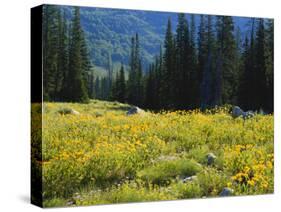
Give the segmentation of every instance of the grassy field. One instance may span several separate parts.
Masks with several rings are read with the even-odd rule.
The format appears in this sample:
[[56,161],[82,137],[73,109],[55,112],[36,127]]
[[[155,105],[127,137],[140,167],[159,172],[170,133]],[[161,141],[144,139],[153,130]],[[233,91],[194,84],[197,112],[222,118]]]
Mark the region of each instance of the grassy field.
[[[62,103],[44,103],[43,126],[42,161],[38,161],[34,152],[32,162],[35,167],[43,166],[43,198],[45,207],[72,205],[107,204],[112,203],[165,200],[170,200],[191,198],[218,197],[224,188],[232,189],[234,195],[242,195],[272,193],[274,187],[273,174],[273,124],[274,120],[272,115],[256,115],[253,119],[244,120],[240,118],[234,119],[222,108],[203,113],[199,111],[184,111],[153,113],[147,112],[141,115],[126,116],[126,112],[130,106],[114,102],[107,102],[92,100],[90,104]],[[57,112],[64,108],[71,108],[78,111],[80,115],[62,115]],[[216,157],[212,163],[208,162],[207,156],[210,152]],[[36,109],[37,105],[33,105],[33,115],[36,116]],[[36,143],[35,135],[32,142]]]

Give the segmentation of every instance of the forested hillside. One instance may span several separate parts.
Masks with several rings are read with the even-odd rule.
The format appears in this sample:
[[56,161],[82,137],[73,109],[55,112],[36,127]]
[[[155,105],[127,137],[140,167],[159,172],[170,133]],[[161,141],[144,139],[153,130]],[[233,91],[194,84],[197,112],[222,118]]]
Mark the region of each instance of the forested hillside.
[[[89,49],[90,57],[91,61],[97,66],[106,69],[108,61],[108,54],[111,54],[112,59],[114,66],[119,67],[121,62],[128,64],[128,62],[131,37],[134,33],[138,33],[140,37],[142,45],[142,58],[144,66],[146,67],[153,61],[154,55],[158,53],[159,47],[164,42],[166,23],[170,16],[173,27],[172,31],[176,31],[177,13],[146,11],[142,11],[118,9],[91,8],[87,7],[80,7],[81,19],[81,24],[84,30]],[[234,18],[234,24],[240,28],[243,36],[247,33],[247,29],[245,29],[245,25],[247,25],[247,20],[242,18]],[[67,17],[70,21],[71,17],[71,7],[62,7],[66,10]],[[195,18],[195,25],[198,26],[200,21],[199,14]],[[186,15],[186,16],[189,21],[192,15]]]
[[[258,110],[262,109],[268,112],[273,112],[273,20],[258,18],[235,18],[228,16],[195,15],[177,14],[176,21],[173,13],[170,18],[167,13],[151,13],[139,11],[124,12],[124,22],[120,17],[120,26],[113,27],[115,31],[109,30],[104,38],[103,30],[114,24],[113,17],[117,17],[121,10],[103,10],[91,8],[83,8],[84,16],[80,15],[80,8],[76,7],[73,9],[55,6],[46,6],[44,11],[45,21],[43,28],[44,44],[44,94],[45,100],[54,101],[70,101],[87,102],[89,98],[94,98],[124,102],[155,110],[166,109],[170,110],[199,108],[204,109],[226,104],[239,105],[246,109]],[[97,52],[104,51],[105,65],[105,73],[102,78],[96,71],[92,51]],[[92,42],[87,30],[93,23],[96,33],[91,33],[102,40],[110,37],[109,42],[119,44],[106,47],[95,46],[96,40]],[[111,50],[122,43],[116,34],[130,38],[127,47],[121,48],[126,54],[118,59]],[[158,35],[156,40],[148,39],[146,34],[153,31]],[[147,66],[146,53],[150,49],[153,56],[152,60]],[[89,20],[90,13],[100,17],[94,20]],[[159,25],[157,29],[151,24],[147,24],[153,20]],[[164,40],[161,46],[161,32],[164,28]],[[82,26],[83,20],[87,18],[87,26]],[[243,28],[234,23],[246,23]],[[117,60],[120,64],[117,70],[114,64]],[[146,40],[153,46],[148,49]],[[133,18],[137,15],[139,19]]]

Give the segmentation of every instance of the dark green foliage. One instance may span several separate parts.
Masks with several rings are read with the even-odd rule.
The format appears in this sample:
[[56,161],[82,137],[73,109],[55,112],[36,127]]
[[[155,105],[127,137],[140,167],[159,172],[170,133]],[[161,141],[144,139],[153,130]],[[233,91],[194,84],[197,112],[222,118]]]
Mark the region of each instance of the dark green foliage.
[[161,90],[161,97],[162,101],[161,101],[164,108],[172,108],[173,106],[173,100],[175,99],[173,93],[175,89],[175,84],[174,84],[176,76],[175,69],[175,46],[174,37],[172,31],[171,19],[168,19],[168,21],[165,39],[164,44],[165,52],[163,57],[164,61],[163,73],[161,83],[162,87],[163,86]]
[[143,85],[142,68],[140,52],[140,48],[139,37],[137,33],[136,33],[135,37],[132,37],[131,42],[131,49],[130,66],[128,84],[128,103],[135,105],[142,106],[143,102]]
[[65,12],[61,10],[58,6],[47,5],[42,8],[44,8],[43,39],[43,71],[44,101],[63,101],[84,102],[88,102],[88,95],[92,96],[93,86],[93,73],[91,73],[91,65],[87,48],[87,46],[83,31],[80,24],[80,15],[78,6],[75,9],[74,16],[71,23],[71,28],[66,26],[68,25]]
[[217,53],[215,77],[214,94],[215,95],[214,100],[214,105],[220,105],[223,103],[235,104],[237,89],[238,71],[236,63],[237,51],[236,41],[234,35],[234,26],[233,22],[232,17],[228,16],[218,16],[216,24],[217,29]]
[[[202,74],[202,78],[200,84],[200,108],[205,109],[214,105],[214,92],[213,88],[214,84],[214,80],[215,56],[215,41],[214,34],[213,21],[212,16],[207,16],[206,24],[204,23],[204,27],[202,33],[203,36],[201,41],[203,46],[204,53],[202,57],[202,62],[201,66],[202,70],[200,71]],[[204,22],[204,17],[204,16],[202,18]]]
[[58,61],[59,49],[57,48],[59,45],[59,39],[57,35],[59,34],[59,26],[60,12],[58,8],[54,6],[44,6],[43,9],[43,52],[43,87],[44,85],[43,95],[44,99],[49,100],[53,98],[56,92],[57,87],[58,87],[56,78],[59,72],[58,69]]
[[[127,52],[130,56],[125,59],[126,63],[116,70],[116,61],[124,61],[116,59],[115,50],[110,45],[103,54],[107,59],[105,67],[107,74],[99,76],[97,67],[95,72],[91,63],[90,55],[94,50],[89,43],[88,35],[84,34],[80,21],[80,10],[76,6],[71,22],[65,11],[69,11],[69,7],[45,6],[44,10],[43,37],[44,99],[50,101],[60,101],[89,102],[89,97],[107,100],[114,100],[154,110],[166,109],[170,110],[199,108],[204,109],[227,104],[238,105],[245,109],[259,110],[263,109],[267,112],[273,112],[273,20],[251,19],[250,24],[250,32],[247,36],[242,35],[239,27],[235,27],[233,17],[219,16],[215,17],[204,15],[200,16],[199,24],[196,24],[195,14],[187,18],[185,14],[178,14],[176,29],[173,30],[171,18],[168,19],[164,42],[163,53],[161,44],[159,54],[155,56],[150,65],[143,66],[143,58],[147,56],[144,49],[147,49],[145,38],[137,33],[131,38],[131,50]],[[89,25],[85,26],[89,30]],[[98,30],[94,29],[98,35]]]
[[83,46],[84,46],[83,41],[83,37],[80,22],[80,15],[79,8],[75,7],[74,17],[73,19],[71,41],[69,57],[69,71],[66,82],[67,84],[68,92],[65,98],[66,101],[83,102],[87,102],[88,100],[88,96],[87,89],[85,83],[85,76],[86,74],[82,71],[86,71],[85,69],[87,65],[86,65],[84,60],[85,54]]
[[273,70],[274,66],[274,24],[272,19],[269,19],[266,24],[267,24],[267,27],[265,33],[265,54],[266,66],[267,92],[266,107],[268,111],[273,111],[273,103],[274,95],[273,91],[274,85],[273,86],[274,78]]
[[119,72],[117,72],[115,81],[112,87],[112,100],[118,100],[120,102],[124,103],[126,99],[126,85],[125,76],[125,72],[123,64],[122,64]]
[[251,19],[251,26],[250,41],[246,37],[243,58],[243,65],[241,70],[239,89],[239,96],[238,100],[241,105],[246,109],[252,109],[257,110],[262,109],[268,112],[273,112],[273,26],[270,25],[271,20],[268,21],[269,25],[265,29],[265,24],[263,19]]

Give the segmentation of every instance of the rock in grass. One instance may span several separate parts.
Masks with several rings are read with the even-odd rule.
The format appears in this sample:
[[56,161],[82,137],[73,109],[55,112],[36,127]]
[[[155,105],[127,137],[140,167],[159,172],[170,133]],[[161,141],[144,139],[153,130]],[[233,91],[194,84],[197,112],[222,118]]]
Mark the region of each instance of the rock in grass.
[[233,118],[237,118],[241,116],[244,116],[244,112],[240,107],[236,106],[234,106],[232,110],[232,116]]
[[232,117],[234,118],[243,117],[241,118],[246,119],[254,117],[254,115],[255,115],[253,111],[248,111],[244,112],[240,107],[236,106],[234,106],[232,112]]
[[58,113],[60,113],[62,115],[69,115],[69,114],[73,115],[77,115],[81,114],[77,111],[73,109],[69,108],[63,108],[59,110]]
[[130,108],[127,112],[127,114],[128,116],[136,114],[143,114],[146,112],[144,110],[140,109],[140,108],[135,106],[135,107]]
[[69,200],[66,204],[67,206],[71,206],[75,205],[75,201],[71,200]]
[[208,153],[206,157],[207,159],[207,165],[211,165],[214,164],[215,160],[217,157],[212,153]]
[[232,196],[234,194],[234,190],[230,188],[224,187],[226,188],[223,188],[222,192],[220,194],[221,197],[230,196]]
[[243,119],[246,119],[254,117],[254,115],[255,115],[253,111],[248,111],[243,114]]
[[196,180],[197,180],[198,177],[195,175],[187,177],[182,180],[183,183],[190,182]]

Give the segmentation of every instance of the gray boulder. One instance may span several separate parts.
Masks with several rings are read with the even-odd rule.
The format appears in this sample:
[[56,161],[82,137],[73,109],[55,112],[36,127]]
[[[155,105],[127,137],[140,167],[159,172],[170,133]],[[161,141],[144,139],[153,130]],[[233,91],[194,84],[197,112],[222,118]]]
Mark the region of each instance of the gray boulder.
[[182,182],[185,183],[193,181],[198,179],[198,178],[195,174],[194,176],[184,177],[186,178],[182,179]]
[[243,117],[243,119],[246,119],[254,117],[254,115],[255,115],[253,111],[246,111],[248,112],[244,112]]
[[248,111],[244,112],[240,107],[236,106],[234,106],[232,110],[232,117],[234,118],[243,117],[241,118],[246,119],[254,117],[254,115],[255,115],[253,111]]
[[212,153],[208,153],[206,157],[207,159],[207,165],[211,165],[214,164],[215,161],[217,157]]
[[233,118],[237,118],[241,116],[242,116],[243,118],[244,112],[240,107],[236,106],[234,106],[232,110],[232,116]]
[[127,111],[127,114],[128,116],[136,114],[143,114],[146,112],[138,107],[135,106],[131,108]]
[[234,190],[230,188],[224,187],[226,188],[223,188],[222,192],[220,194],[221,197],[230,196],[232,196],[234,194]]
[[58,113],[60,113],[62,115],[68,115],[69,114],[73,115],[77,115],[81,114],[77,111],[73,109],[69,108],[63,108],[59,110]]

